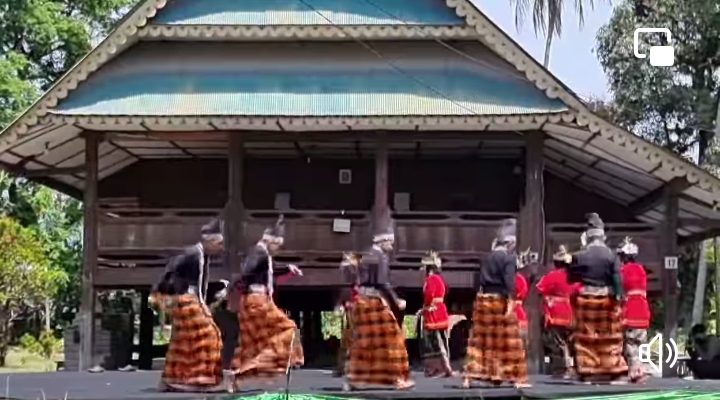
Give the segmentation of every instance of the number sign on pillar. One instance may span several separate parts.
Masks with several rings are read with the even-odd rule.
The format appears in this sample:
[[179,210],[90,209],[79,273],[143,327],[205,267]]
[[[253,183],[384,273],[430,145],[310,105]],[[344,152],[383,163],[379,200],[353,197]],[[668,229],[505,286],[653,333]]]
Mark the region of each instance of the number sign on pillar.
[[677,270],[678,268],[678,257],[674,256],[666,256],[664,259],[664,265],[666,270]]

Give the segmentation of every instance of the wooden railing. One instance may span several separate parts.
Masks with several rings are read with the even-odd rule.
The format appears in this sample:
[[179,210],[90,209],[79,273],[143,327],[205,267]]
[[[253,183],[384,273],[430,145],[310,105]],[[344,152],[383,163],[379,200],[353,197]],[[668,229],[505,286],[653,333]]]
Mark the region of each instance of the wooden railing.
[[[609,223],[604,226],[609,247],[614,248],[627,236],[632,237],[634,243],[638,245],[639,250],[638,261],[648,268],[648,282],[650,291],[659,291],[661,287],[661,274],[663,266],[663,258],[660,246],[661,245],[659,226],[646,223]],[[571,250],[578,249],[580,245],[580,236],[586,228],[586,224],[547,224],[547,234],[548,254],[555,252],[558,246],[562,244],[567,246]]]
[[[100,269],[97,280],[98,285],[147,285],[157,280],[169,255],[198,240],[200,228],[211,218],[220,214],[220,210],[208,210],[115,208],[103,210],[100,217],[99,236]],[[418,287],[422,285],[422,278],[418,271],[421,258],[429,250],[439,251],[442,257],[447,280],[457,287],[469,286],[471,282],[469,270],[475,268],[487,252],[500,220],[512,215],[504,213],[442,212],[406,212],[394,214],[397,246],[392,264],[394,281],[400,286]],[[285,245],[281,253],[275,259],[279,264],[292,263],[304,268],[305,278],[287,285],[336,285],[341,283],[338,267],[343,251],[364,251],[369,247],[371,238],[371,214],[366,211],[307,211],[246,210],[244,222],[245,244],[251,245],[260,238],[264,229],[274,224],[279,214],[284,214],[286,227]],[[337,218],[351,220],[350,233],[333,232],[333,222]],[[218,258],[213,264],[214,276],[227,277],[231,274]],[[133,268],[129,275],[126,268]]]
[[[300,211],[248,210],[244,221],[245,243],[250,245],[260,238],[264,229],[274,223],[280,213],[284,215],[286,223],[286,237],[283,256],[294,257],[320,256],[324,254],[334,258],[323,261],[337,265],[342,251],[359,251],[367,248],[372,235],[370,213],[365,211]],[[101,213],[99,232],[99,248],[101,254],[138,254],[167,253],[197,241],[201,226],[214,216],[219,215],[220,210],[114,209]],[[487,251],[499,220],[510,215],[500,213],[425,212],[394,213],[397,242],[397,253],[412,263],[412,258],[419,258],[430,249],[442,252],[449,259],[461,260],[465,257],[474,258]],[[351,220],[350,233],[333,233],[333,221],[337,218]]]
[[[140,284],[154,281],[167,261],[167,256],[198,240],[200,227],[221,212],[216,209],[158,209],[117,208],[102,210],[99,229],[100,268],[106,270],[102,284],[109,284],[119,280]],[[416,277],[421,257],[430,249],[440,252],[447,277],[457,285],[469,284],[467,275],[489,251],[489,247],[501,219],[513,216],[507,213],[453,212],[403,212],[393,214],[396,233],[396,250],[392,265],[398,280],[421,284],[421,279]],[[273,224],[281,212],[286,218],[286,244],[281,254],[276,257],[278,263],[293,263],[309,271],[305,282],[314,281],[330,284],[340,279],[337,269],[343,251],[363,251],[369,247],[371,235],[371,214],[366,211],[305,211],[247,210],[244,224],[245,244],[249,246],[260,238],[264,229]],[[617,224],[609,223],[606,228],[609,244],[614,247],[626,236],[631,236],[640,248],[639,260],[650,269],[649,282],[651,291],[659,290],[662,260],[657,226],[640,223]],[[552,254],[560,244],[568,245],[570,249],[579,248],[579,236],[586,227],[582,224],[547,224],[546,256]],[[350,234],[333,232],[333,222],[336,217],[351,220]],[[212,265],[220,275],[230,275],[218,258]],[[117,267],[136,267],[132,274],[123,273]]]

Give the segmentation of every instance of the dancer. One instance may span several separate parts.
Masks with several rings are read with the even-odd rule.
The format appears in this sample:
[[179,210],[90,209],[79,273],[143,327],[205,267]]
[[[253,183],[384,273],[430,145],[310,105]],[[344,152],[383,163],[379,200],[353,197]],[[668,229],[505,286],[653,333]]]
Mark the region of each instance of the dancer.
[[517,267],[516,242],[516,219],[509,219],[503,221],[498,233],[496,245],[478,274],[476,284],[479,285],[473,312],[473,324],[471,336],[468,343],[467,360],[464,371],[463,387],[470,388],[470,380],[478,380],[498,385],[505,381],[511,382],[517,387],[529,387],[526,358],[514,308],[516,300],[515,280]]
[[[284,243],[284,229],[282,214],[274,227],[266,229],[261,239],[248,255],[243,264],[240,280],[233,285],[234,289],[240,287],[239,315],[240,335],[239,344],[236,350],[232,365],[236,390],[243,381],[259,378],[268,381],[273,381],[277,376],[284,375],[289,367],[297,365],[303,361],[297,359],[298,352],[293,350],[299,345],[299,340],[296,336],[296,325],[283,311],[278,308],[272,298],[274,290],[274,275],[280,270],[273,262],[273,256]],[[289,264],[286,268],[300,275],[299,268]]]
[[587,215],[589,228],[580,236],[584,249],[572,257],[571,276],[578,278],[583,286],[576,298],[575,315],[575,328],[573,338],[576,360],[576,370],[581,379],[586,382],[601,381],[610,381],[614,383],[623,383],[619,378],[627,373],[628,367],[622,355],[623,349],[623,333],[620,303],[622,291],[620,264],[618,257],[605,243],[604,224],[596,212]]
[[361,385],[393,385],[397,389],[409,389],[415,385],[410,379],[409,363],[404,333],[391,308],[391,303],[399,310],[405,310],[405,301],[399,298],[391,286],[389,279],[389,253],[393,250],[394,236],[392,228],[388,226],[380,229],[373,238],[374,243],[368,255],[363,257],[359,280],[359,295],[353,307],[353,339],[350,345],[346,382],[343,390],[350,391]]
[[193,246],[187,247],[182,254],[172,258],[167,265],[165,273],[153,292],[152,301],[172,318],[172,333],[159,388],[164,391],[169,390],[191,392],[206,392],[227,389],[223,382],[222,361],[221,357],[222,347],[221,333],[214,321],[211,313],[205,302],[209,278],[209,256],[220,253],[223,248],[222,223],[217,219],[202,227],[200,242]]
[[440,274],[442,262],[437,253],[432,251],[422,259],[422,269],[426,277],[423,288],[424,296],[424,302],[420,315],[421,321],[419,325],[420,329],[421,354],[423,359],[425,376],[432,377],[449,377],[453,376],[449,353],[449,338],[450,320],[444,300],[447,293],[446,283]]
[[341,289],[340,302],[339,307],[343,314],[343,324],[336,368],[334,372],[334,377],[341,377],[345,375],[346,364],[349,346],[352,340],[353,325],[352,320],[353,305],[358,296],[358,282],[361,259],[360,254],[352,253],[343,253],[343,259],[340,266],[344,282],[350,287]]
[[643,364],[640,360],[640,345],[647,343],[647,329],[649,329],[651,316],[649,305],[647,299],[647,275],[645,267],[635,261],[638,254],[638,246],[632,242],[631,238],[626,237],[617,250],[618,255],[623,265],[621,270],[623,287],[625,295],[625,300],[623,306],[623,323],[625,331],[625,355],[629,369],[629,377],[632,382],[641,383],[645,380]]
[[516,275],[516,299],[515,310],[521,338],[526,352],[528,348],[528,321],[526,312],[523,305],[529,293],[529,285],[528,281],[519,269]]
[[579,287],[568,282],[567,269],[572,259],[565,246],[560,246],[558,252],[553,255],[554,269],[540,279],[536,287],[543,299],[544,323],[544,334],[547,345],[550,349],[552,359],[562,359],[562,371],[553,371],[554,375],[567,379],[574,378],[573,359],[570,347],[570,338],[572,331],[573,318],[572,314],[571,297]]
[[[216,294],[216,301],[211,307],[214,311],[216,323],[222,328],[223,338],[223,368],[227,370],[231,369],[231,365],[237,349],[239,338],[239,325],[238,314],[240,311],[240,298],[242,291],[240,283],[242,278],[237,277],[234,281],[232,288],[227,281],[220,281],[225,283],[225,288]],[[293,345],[293,360],[300,365],[304,363],[304,352],[301,343],[301,338],[299,330],[297,328]],[[274,282],[274,286],[282,286],[286,281],[295,276],[302,276],[302,272],[298,268],[294,268],[283,275],[278,276]],[[277,295],[278,291],[273,287],[269,287],[268,290],[272,301],[277,305]],[[218,320],[221,315],[232,315],[234,320],[222,322],[229,325],[220,324]],[[234,323],[234,327],[228,326]]]

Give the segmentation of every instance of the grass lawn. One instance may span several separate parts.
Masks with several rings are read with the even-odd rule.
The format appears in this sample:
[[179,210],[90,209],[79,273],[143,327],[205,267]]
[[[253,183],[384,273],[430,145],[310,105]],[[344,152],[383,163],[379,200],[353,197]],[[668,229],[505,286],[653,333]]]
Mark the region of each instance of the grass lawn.
[[6,359],[6,367],[0,367],[0,374],[6,373],[27,372],[41,372],[56,371],[56,361],[62,360],[62,353],[55,356],[50,360],[46,360],[39,356],[16,347],[17,348],[11,348]]

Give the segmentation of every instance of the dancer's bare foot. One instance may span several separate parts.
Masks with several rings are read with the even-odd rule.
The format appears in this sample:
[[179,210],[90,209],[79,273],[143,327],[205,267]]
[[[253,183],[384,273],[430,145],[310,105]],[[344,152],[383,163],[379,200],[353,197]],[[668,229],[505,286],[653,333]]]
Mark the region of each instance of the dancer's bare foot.
[[468,378],[464,378],[462,384],[462,388],[465,389],[469,389],[470,387],[470,380]]
[[570,368],[566,370],[562,376],[562,379],[564,379],[568,380],[573,379],[577,377],[577,375],[574,369]]
[[355,386],[352,385],[348,383],[344,383],[342,387],[342,390],[346,392],[350,392],[355,390],[356,389]]
[[408,390],[414,387],[415,386],[415,382],[409,379],[408,380],[404,380],[397,383],[396,385],[396,389],[399,390]]
[[161,380],[158,384],[157,389],[160,392],[166,392],[170,390],[169,386],[162,381]]
[[515,382],[514,387],[518,389],[529,388],[533,386],[528,382],[525,382],[523,383],[516,383]]
[[234,375],[231,370],[226,369],[222,371],[222,376],[223,376],[221,384],[221,390],[225,391],[229,393],[234,393]]

